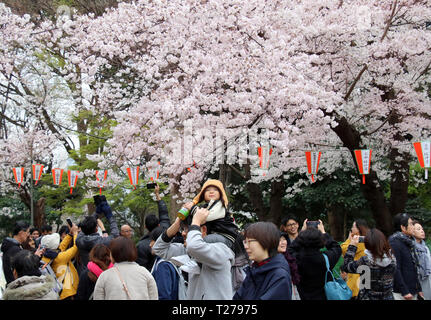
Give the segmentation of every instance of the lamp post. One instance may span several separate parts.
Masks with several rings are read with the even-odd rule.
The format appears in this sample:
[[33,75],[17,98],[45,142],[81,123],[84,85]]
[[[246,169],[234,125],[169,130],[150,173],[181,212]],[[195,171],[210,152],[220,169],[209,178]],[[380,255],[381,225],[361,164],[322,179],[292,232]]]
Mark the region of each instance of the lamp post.
[[34,226],[34,213],[33,194],[33,154],[33,145],[31,145],[30,152],[30,171],[31,175],[30,186],[30,198],[31,220],[31,225]]

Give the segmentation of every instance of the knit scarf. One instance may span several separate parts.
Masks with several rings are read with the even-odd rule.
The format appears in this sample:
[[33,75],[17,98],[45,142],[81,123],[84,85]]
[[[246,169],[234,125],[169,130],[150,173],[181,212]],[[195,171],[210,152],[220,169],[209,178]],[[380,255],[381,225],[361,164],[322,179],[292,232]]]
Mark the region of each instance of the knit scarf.
[[416,250],[415,240],[412,238],[399,231],[394,233],[392,237],[399,240],[405,244],[409,249],[411,256],[415,266],[416,270],[419,270],[419,259]]
[[415,251],[418,258],[418,263],[419,263],[417,271],[418,271],[418,275],[420,280],[425,280],[430,276],[431,272],[431,258],[429,249],[424,241],[421,241],[421,243],[419,243],[415,241]]
[[[94,282],[96,282],[101,273],[104,271],[100,266],[95,263],[91,261],[87,264],[88,271],[89,269],[88,275],[90,279]],[[113,267],[113,265],[111,262],[110,265],[109,264],[108,269]]]

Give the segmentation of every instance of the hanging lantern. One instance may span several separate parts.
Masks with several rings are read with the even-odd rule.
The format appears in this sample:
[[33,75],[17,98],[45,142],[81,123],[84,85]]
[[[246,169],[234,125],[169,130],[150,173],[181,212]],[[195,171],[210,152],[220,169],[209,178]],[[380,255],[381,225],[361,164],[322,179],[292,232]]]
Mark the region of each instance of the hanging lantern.
[[308,173],[311,174],[312,182],[314,182],[314,175],[317,174],[320,160],[321,156],[321,152],[315,151],[307,151],[305,152],[307,163],[308,169]]
[[68,170],[68,183],[70,188],[70,194],[72,194],[73,190],[73,189],[76,185],[77,184],[78,176],[79,171],[73,170]]
[[354,152],[358,166],[360,174],[364,175],[363,176],[362,179],[364,185],[365,183],[365,175],[369,174],[370,170],[371,156],[372,149],[364,149],[362,150],[354,150]]
[[102,193],[102,189],[107,178],[108,170],[104,170],[102,171],[96,170],[96,179],[98,182],[99,192],[101,196]]
[[415,150],[417,155],[420,166],[425,169],[425,179],[428,179],[428,170],[431,166],[431,156],[430,158],[431,152],[431,143],[428,141],[425,141],[421,142],[415,142],[414,145]]
[[136,185],[138,184],[139,176],[139,166],[132,168],[127,168],[127,170],[130,182],[133,187],[134,185],[134,189],[136,189]]
[[[194,160],[193,162],[193,166],[191,167],[196,168],[196,164]],[[187,168],[188,171],[191,172],[192,168],[188,167],[190,168]]]
[[158,163],[153,164],[153,165],[148,167],[150,181],[154,183],[158,180],[159,176],[160,166],[160,161],[156,162]]
[[260,168],[264,170],[263,175],[264,177],[266,175],[266,171],[268,170],[270,162],[270,157],[272,153],[273,149],[268,146],[260,146],[259,148],[258,146],[259,165]]
[[61,183],[63,172],[64,170],[59,168],[55,168],[53,169],[52,170],[53,180],[53,184],[59,186]]
[[16,184],[17,182],[19,189],[23,182],[24,172],[24,167],[15,167],[13,169],[13,173],[15,178]]
[[41,177],[43,171],[43,167],[45,167],[41,164],[34,164],[32,165],[33,169],[33,180],[35,181],[35,185],[37,185],[38,181],[42,178]]

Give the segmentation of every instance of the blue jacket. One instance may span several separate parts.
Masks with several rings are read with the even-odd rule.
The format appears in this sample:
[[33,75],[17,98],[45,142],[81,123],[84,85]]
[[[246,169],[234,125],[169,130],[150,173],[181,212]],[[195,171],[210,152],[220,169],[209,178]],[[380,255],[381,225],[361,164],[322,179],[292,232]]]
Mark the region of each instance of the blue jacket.
[[292,286],[289,266],[287,260],[280,254],[273,257],[265,264],[259,267],[252,266],[245,268],[246,276],[240,288],[234,296],[233,300],[291,300],[292,292]]

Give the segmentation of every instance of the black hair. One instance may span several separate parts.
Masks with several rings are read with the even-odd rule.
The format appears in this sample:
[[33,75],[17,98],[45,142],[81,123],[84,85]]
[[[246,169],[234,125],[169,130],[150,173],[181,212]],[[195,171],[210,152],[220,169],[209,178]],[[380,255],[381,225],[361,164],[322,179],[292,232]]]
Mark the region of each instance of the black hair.
[[89,235],[96,232],[97,224],[97,219],[93,216],[86,216],[82,222],[81,220],[80,226],[82,231],[85,235]]
[[145,216],[145,226],[150,232],[158,226],[160,222],[158,218],[153,214],[152,214]]
[[41,229],[42,233],[46,231],[47,232],[53,231],[52,230],[52,226],[47,224],[46,224],[42,226]]
[[361,236],[365,236],[369,230],[370,229],[367,222],[365,220],[361,219],[357,219],[353,221],[356,225],[357,230],[358,229]]
[[37,227],[33,227],[31,228],[30,229],[30,233],[31,235],[34,231],[38,231],[40,235],[40,232],[38,228]]
[[58,232],[60,235],[64,233],[68,234],[70,232],[70,228],[68,226],[64,225],[62,226],[61,226]]
[[325,246],[325,242],[321,231],[315,228],[307,228],[306,230],[302,231],[298,234],[298,236],[295,241],[296,245],[297,245],[304,248],[317,248],[319,249],[324,247]]
[[165,228],[161,226],[158,226],[151,231],[150,236],[150,240],[155,241],[156,241],[165,230]]
[[26,231],[31,226],[26,221],[20,220],[15,223],[13,231],[13,236],[18,235],[19,232],[22,231]]
[[400,226],[404,226],[406,229],[408,226],[408,222],[409,218],[412,218],[409,214],[405,213],[398,213],[394,218],[393,222],[395,231],[402,231]]
[[289,220],[293,220],[299,224],[299,221],[297,217],[293,215],[289,215],[285,217],[281,220],[281,225],[285,226]]
[[41,274],[39,268],[40,264],[40,260],[38,256],[36,256],[33,252],[24,249],[15,254],[11,261],[11,265],[12,269],[16,271],[19,278],[23,276],[40,276]]
[[256,239],[263,248],[267,250],[270,257],[272,257],[278,254],[277,250],[279,245],[279,231],[277,227],[274,223],[261,221],[262,222],[257,222],[252,224],[246,229],[245,234],[245,238],[252,238]]
[[287,232],[280,231],[279,234],[280,234],[280,238],[283,237],[287,240],[289,239],[289,236]]

